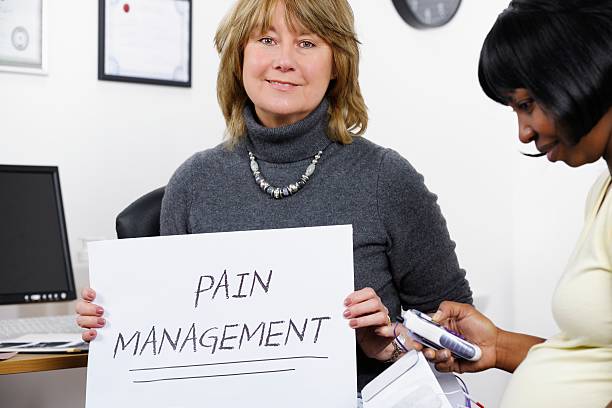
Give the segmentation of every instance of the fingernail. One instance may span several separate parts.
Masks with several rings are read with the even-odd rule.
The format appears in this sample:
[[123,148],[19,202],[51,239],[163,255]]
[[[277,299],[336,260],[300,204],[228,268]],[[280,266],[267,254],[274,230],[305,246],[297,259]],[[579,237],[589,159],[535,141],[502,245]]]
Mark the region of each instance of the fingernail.
[[343,316],[347,318],[350,317],[351,313],[350,310],[346,309],[348,310],[346,310],[343,312]]
[[425,351],[425,353],[426,357],[431,359],[432,358],[434,357],[434,353],[430,350],[429,350]]
[[104,326],[105,324],[105,319],[103,318],[98,318],[98,323],[100,326]]
[[350,327],[354,328],[358,326],[358,324],[357,320],[353,319],[354,320],[350,320],[349,323]]
[[101,307],[97,307],[96,310],[97,315],[101,315],[100,316],[104,313],[104,309]]
[[433,315],[432,320],[437,321],[441,318],[442,314],[443,313],[439,310]]
[[87,297],[94,298],[95,296],[95,292],[92,290],[88,290],[87,295],[89,296]]
[[351,303],[351,302],[350,298],[346,298],[348,299],[345,299],[344,304],[345,306],[349,306]]

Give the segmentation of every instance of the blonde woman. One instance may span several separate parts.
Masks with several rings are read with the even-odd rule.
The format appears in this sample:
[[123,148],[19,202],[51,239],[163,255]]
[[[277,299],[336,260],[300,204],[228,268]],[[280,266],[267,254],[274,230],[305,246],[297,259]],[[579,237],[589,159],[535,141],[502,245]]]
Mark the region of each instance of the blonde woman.
[[[215,40],[220,59],[217,88],[219,102],[227,124],[227,141],[213,148],[193,155],[174,174],[167,187],[162,207],[161,230],[163,235],[348,224],[353,224],[355,284],[359,290],[347,296],[345,317],[357,332],[359,390],[386,367],[380,360],[391,360],[399,354],[393,342],[389,316],[399,315],[401,306],[434,312],[443,298],[471,303],[471,292],[463,270],[459,268],[454,248],[434,195],[427,190],[420,175],[396,152],[376,145],[360,136],[366,131],[368,119],[358,80],[359,51],[350,7],[346,0],[240,0],[220,25]],[[77,307],[79,325],[89,329],[82,337],[89,341],[95,337],[96,329],[104,326],[103,310],[94,304],[95,292],[87,288]],[[296,243],[296,261],[316,263],[317,255]],[[273,256],[277,248],[261,248],[262,252]]]

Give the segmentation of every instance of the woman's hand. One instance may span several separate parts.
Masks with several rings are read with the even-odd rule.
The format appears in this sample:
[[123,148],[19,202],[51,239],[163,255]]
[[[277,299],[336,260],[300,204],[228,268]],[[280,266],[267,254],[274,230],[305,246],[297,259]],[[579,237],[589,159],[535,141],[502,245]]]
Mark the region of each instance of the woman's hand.
[[105,324],[105,320],[102,316],[104,312],[102,307],[92,303],[95,300],[96,294],[94,290],[90,288],[86,288],[82,290],[81,299],[77,300],[76,309],[77,316],[76,320],[78,325],[83,328],[90,329],[82,333],[82,339],[87,342],[88,342],[96,338],[97,333],[95,329],[103,327]]
[[482,371],[496,366],[497,354],[496,344],[500,330],[485,316],[470,305],[456,302],[444,301],[440,305],[438,310],[433,317],[434,321],[465,337],[469,342],[479,346],[482,352],[481,358],[475,362],[453,357],[448,349],[439,350],[427,349],[423,352],[428,360],[436,362],[435,366],[438,371],[445,372],[452,371],[461,373]]
[[[396,334],[399,336],[400,332],[394,333],[394,328],[388,315],[388,310],[374,290],[370,288],[364,288],[350,294],[345,300],[344,304],[346,308],[343,316],[349,320],[349,325],[356,330],[356,334],[357,342],[363,351],[368,357],[383,361],[386,361],[394,357],[396,347],[392,344]],[[405,346],[409,349],[414,347],[411,341]],[[420,344],[415,346],[420,349]]]

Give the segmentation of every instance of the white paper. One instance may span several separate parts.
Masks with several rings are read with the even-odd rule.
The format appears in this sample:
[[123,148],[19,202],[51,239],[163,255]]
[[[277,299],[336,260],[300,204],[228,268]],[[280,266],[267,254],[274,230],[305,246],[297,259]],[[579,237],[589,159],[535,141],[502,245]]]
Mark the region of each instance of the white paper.
[[37,68],[42,68],[42,0],[0,0],[0,64],[22,67]]
[[111,75],[187,82],[189,78],[189,2],[181,0],[132,0],[127,2],[107,0],[105,12],[105,49],[104,74]]
[[[98,292],[96,302],[105,308],[107,323],[90,346],[86,408],[135,406],[158,407],[315,407],[354,408],[356,403],[356,369],[354,333],[342,316],[344,299],[353,289],[352,226],[307,228],[189,235],[95,242],[89,244],[91,286]],[[136,331],[141,332],[137,349],[129,341]],[[185,341],[194,326],[197,341]],[[118,340],[120,332],[126,347]],[[218,327],[205,334],[205,329]],[[256,330],[263,321],[263,330]],[[169,339],[177,345],[175,351]],[[225,270],[228,287],[223,278]]]
[[363,403],[364,408],[453,408],[450,403],[445,393],[450,392],[460,391],[458,384],[455,390],[451,390],[450,385],[446,384],[446,390],[443,390],[426,359],[421,353],[412,350],[365,386],[362,391]]

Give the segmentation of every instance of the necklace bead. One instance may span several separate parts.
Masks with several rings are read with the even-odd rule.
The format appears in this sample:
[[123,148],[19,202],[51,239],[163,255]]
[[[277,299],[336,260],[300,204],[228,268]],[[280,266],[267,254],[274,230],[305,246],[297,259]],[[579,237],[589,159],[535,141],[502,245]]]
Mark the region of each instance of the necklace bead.
[[249,151],[250,168],[256,183],[264,193],[275,199],[281,199],[297,193],[313,175],[323,152],[319,151],[314,157],[313,159],[299,179],[294,183],[281,187],[275,187],[265,180],[265,179],[261,173],[260,168],[253,153]]

